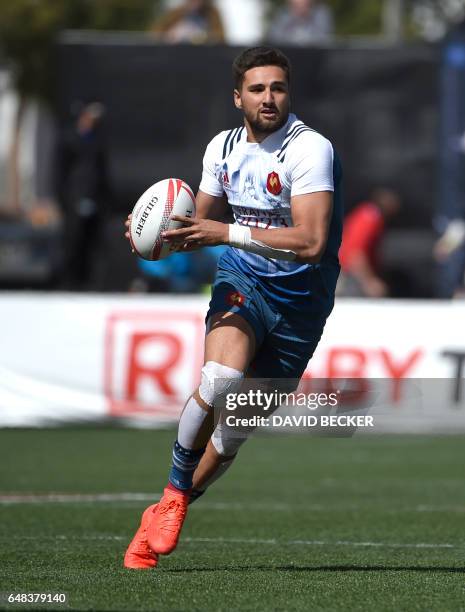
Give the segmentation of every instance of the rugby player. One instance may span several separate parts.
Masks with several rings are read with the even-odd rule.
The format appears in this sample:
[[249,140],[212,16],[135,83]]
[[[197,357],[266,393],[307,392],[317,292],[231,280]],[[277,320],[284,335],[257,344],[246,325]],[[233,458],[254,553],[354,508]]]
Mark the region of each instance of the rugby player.
[[[125,555],[124,566],[130,568],[148,568],[157,565],[159,555],[171,553],[176,547],[189,504],[196,499],[229,468],[246,437],[236,435],[221,418],[215,426],[212,407],[222,395],[238,390],[245,376],[255,378],[300,379],[321,337],[325,322],[333,307],[335,289],[339,271],[338,255],[342,228],[342,207],[340,191],[341,170],[337,156],[330,142],[290,113],[290,64],[285,55],[277,49],[257,47],[245,50],[233,63],[235,106],[243,112],[244,125],[218,134],[208,145],[203,160],[203,173],[196,200],[196,218],[174,217],[185,223],[181,229],[165,232],[165,239],[184,249],[218,245],[230,245],[220,260],[206,319],[205,358],[199,386],[187,402],[180,418],[167,485],[160,501],[148,507],[143,514],[140,526]],[[222,222],[229,206],[233,209],[234,225]]]

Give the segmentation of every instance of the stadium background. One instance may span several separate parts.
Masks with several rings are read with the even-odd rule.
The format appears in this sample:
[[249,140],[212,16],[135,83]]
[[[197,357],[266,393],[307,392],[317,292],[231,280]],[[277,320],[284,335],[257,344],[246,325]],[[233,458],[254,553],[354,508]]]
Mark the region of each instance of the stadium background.
[[[214,266],[209,259],[194,290],[142,291],[137,283],[144,274],[123,238],[122,221],[143,189],[158,179],[178,175],[197,188],[204,146],[216,132],[239,124],[231,102],[230,63],[243,44],[240,27],[229,28],[230,45],[164,45],[145,32],[100,32],[67,28],[90,26],[78,13],[53,29],[46,83],[27,88],[8,52],[8,10],[0,9],[0,312],[3,323],[0,363],[1,546],[2,568],[0,590],[69,592],[71,609],[224,609],[227,600],[233,609],[411,609],[458,610],[463,604],[463,484],[465,405],[462,386],[465,345],[463,300],[438,300],[437,279],[444,272],[433,259],[433,248],[446,220],[464,216],[463,153],[457,145],[464,131],[464,37],[452,19],[448,22],[427,1],[436,29],[421,31],[413,19],[416,2],[371,2],[366,15],[360,1],[349,19],[341,2],[333,1],[338,36],[332,41],[308,48],[283,47],[293,63],[293,111],[333,141],[343,160],[347,211],[367,197],[372,187],[387,186],[399,193],[404,204],[382,243],[382,256],[392,298],[380,300],[339,298],[306,378],[362,378],[375,391],[349,410],[378,415],[376,432],[340,431],[328,439],[304,435],[258,436],[245,447],[237,468],[193,508],[179,551],[163,563],[156,577],[126,575],[120,568],[122,554],[139,512],[163,487],[175,421],[184,401],[197,381],[209,280]],[[74,118],[76,103],[96,99],[105,106],[104,128],[111,190],[87,286],[78,288],[67,285],[65,220],[54,190],[55,143]],[[121,30],[142,28],[148,3],[119,1],[112,25]],[[21,40],[28,62],[44,43],[32,26]],[[395,13],[403,4],[405,22],[396,24]],[[10,171],[15,147],[17,184]],[[35,99],[39,91],[49,103]]]

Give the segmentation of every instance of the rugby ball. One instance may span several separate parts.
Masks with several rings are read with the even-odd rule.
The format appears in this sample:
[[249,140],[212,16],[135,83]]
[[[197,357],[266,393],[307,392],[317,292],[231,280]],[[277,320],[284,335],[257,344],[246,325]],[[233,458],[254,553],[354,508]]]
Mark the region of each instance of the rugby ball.
[[176,250],[175,246],[163,240],[162,233],[168,230],[177,229],[183,226],[182,222],[170,220],[171,215],[180,215],[188,217],[195,217],[195,197],[191,189],[184,181],[174,178],[170,178],[158,182],[147,189],[141,196],[134,207],[129,229],[130,243],[135,252],[141,257],[148,260],[157,260],[164,259]]

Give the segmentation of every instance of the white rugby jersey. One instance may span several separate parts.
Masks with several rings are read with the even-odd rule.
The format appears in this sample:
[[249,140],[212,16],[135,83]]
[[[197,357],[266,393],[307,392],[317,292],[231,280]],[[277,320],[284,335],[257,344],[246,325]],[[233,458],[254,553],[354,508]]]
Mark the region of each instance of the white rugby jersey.
[[[203,160],[203,170],[200,191],[219,198],[225,193],[230,204],[237,224],[267,229],[293,226],[290,201],[292,196],[322,191],[334,191],[334,152],[331,143],[321,135],[308,127],[294,115],[290,114],[287,122],[282,128],[266,137],[261,143],[247,142],[246,127],[220,132],[208,145]],[[309,267],[305,264],[272,259],[234,248],[234,255],[242,259],[260,275],[276,275],[293,273]]]

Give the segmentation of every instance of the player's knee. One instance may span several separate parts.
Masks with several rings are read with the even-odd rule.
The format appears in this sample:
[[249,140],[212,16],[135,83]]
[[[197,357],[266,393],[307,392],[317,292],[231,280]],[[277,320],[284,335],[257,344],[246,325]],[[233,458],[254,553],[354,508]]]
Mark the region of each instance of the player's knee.
[[240,371],[213,361],[209,361],[202,367],[201,378],[201,383],[199,387],[199,396],[207,405],[212,406],[220,399],[225,397],[228,393],[234,393],[238,391],[245,375]]
[[218,454],[224,457],[234,457],[237,453],[240,447],[248,438],[251,432],[243,430],[239,430],[235,428],[231,427],[224,423],[218,423],[211,437],[211,442]]

